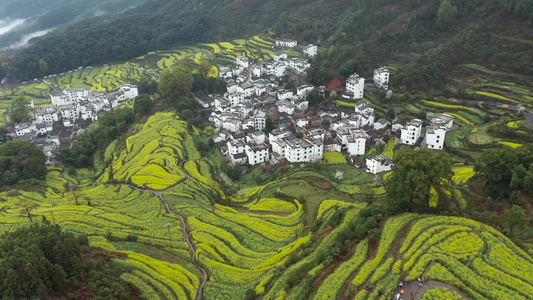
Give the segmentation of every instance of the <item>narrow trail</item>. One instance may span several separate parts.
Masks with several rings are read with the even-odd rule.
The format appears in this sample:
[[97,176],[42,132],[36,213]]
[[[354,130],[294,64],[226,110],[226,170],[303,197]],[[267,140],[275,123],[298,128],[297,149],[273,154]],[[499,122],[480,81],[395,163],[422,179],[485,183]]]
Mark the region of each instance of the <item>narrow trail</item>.
[[203,291],[209,277],[207,272],[204,267],[199,264],[196,259],[196,249],[192,240],[190,233],[190,229],[185,219],[182,215],[178,214],[171,210],[170,206],[163,196],[163,193],[172,187],[170,187],[164,190],[157,191],[149,189],[145,189],[134,186],[135,185],[125,184],[127,186],[133,189],[138,190],[142,192],[151,192],[155,197],[159,198],[164,205],[167,212],[179,218],[182,224],[182,229],[185,240],[189,247],[191,255],[191,262],[197,269],[201,271],[202,275],[202,279],[196,293],[195,299],[198,300],[202,299]]
[[187,223],[186,223],[184,217],[172,211],[168,203],[163,196],[163,192],[159,191],[152,191],[154,195],[162,201],[166,208],[167,212],[179,218],[182,223],[182,230],[185,238],[190,250],[191,254],[191,261],[196,268],[200,270],[203,276],[202,280],[197,290],[195,299],[199,300],[202,299],[203,291],[206,284],[208,278],[208,274],[206,270],[196,261],[196,249],[192,241],[189,231],[190,230]]

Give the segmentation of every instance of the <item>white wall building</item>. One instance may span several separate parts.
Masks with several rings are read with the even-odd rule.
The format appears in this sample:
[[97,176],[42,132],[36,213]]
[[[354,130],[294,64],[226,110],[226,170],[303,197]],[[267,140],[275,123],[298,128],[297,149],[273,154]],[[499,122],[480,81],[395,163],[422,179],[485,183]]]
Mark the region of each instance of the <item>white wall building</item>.
[[405,126],[401,129],[401,140],[402,144],[411,145],[415,145],[419,138],[420,138],[422,126],[422,121],[418,119],[414,119],[408,122],[407,122]]
[[375,69],[374,72],[374,83],[377,88],[382,88],[380,89],[388,90],[389,86],[388,84],[389,82],[389,77],[390,73],[387,67],[380,67],[382,68]]
[[269,148],[265,143],[261,144],[246,145],[245,150],[246,155],[248,159],[248,163],[253,166],[267,161],[269,160]]
[[449,131],[453,125],[453,121],[455,117],[448,114],[443,113],[438,115],[430,120],[430,124],[433,126],[441,127],[445,127],[447,131]]
[[319,161],[323,159],[323,144],[322,142],[310,139],[298,139],[291,141],[287,141],[287,144],[285,152],[285,156],[289,162],[293,163],[302,162],[314,162]]
[[442,126],[443,127],[433,126],[429,126],[426,128],[426,132],[424,140],[424,147],[428,149],[435,149],[439,150],[443,149],[445,137],[447,131],[446,127]]
[[389,171],[391,170],[393,165],[391,159],[383,155],[377,155],[372,158],[366,159],[367,170],[366,171],[370,173],[375,174],[382,172]]
[[358,101],[355,106],[355,112],[359,117],[361,124],[360,126],[373,126],[374,122],[375,113],[374,112],[374,108],[371,107],[367,102],[363,101]]
[[360,99],[363,98],[364,94],[364,85],[365,79],[356,74],[352,74],[346,81],[346,90],[349,92],[353,93],[353,97],[356,99]]
[[[124,84],[120,86],[119,91],[120,92],[122,93],[124,99],[125,100],[133,99],[139,95],[138,88],[136,85]],[[123,100],[119,100],[119,101],[123,101]]]
[[310,85],[303,85],[297,88],[297,95],[300,97],[305,98],[314,90],[314,86]]
[[368,138],[368,135],[362,130],[355,130],[351,131],[352,135],[348,137],[347,142],[347,151],[349,156],[356,156],[363,155],[365,154],[366,146],[366,142]]
[[318,49],[316,45],[310,44],[303,48],[303,51],[304,55],[310,58],[312,58],[316,56],[317,54],[317,49]]
[[297,46],[297,41],[290,39],[276,39],[275,42],[275,46],[277,47],[292,48]]
[[262,130],[265,128],[266,124],[266,120],[267,116],[266,117],[266,112],[261,110],[257,110],[255,113],[254,120],[254,124],[255,130]]
[[237,67],[246,68],[250,67],[249,66],[249,61],[248,57],[242,56],[240,56],[236,58],[236,63]]

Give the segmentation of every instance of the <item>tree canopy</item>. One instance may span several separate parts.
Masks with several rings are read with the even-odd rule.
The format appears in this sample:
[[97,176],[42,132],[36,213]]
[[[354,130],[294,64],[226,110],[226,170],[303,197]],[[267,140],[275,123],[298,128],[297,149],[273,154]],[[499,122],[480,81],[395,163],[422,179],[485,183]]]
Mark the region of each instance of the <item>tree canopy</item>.
[[134,113],[131,108],[123,107],[99,114],[99,119],[95,125],[87,129],[74,144],[72,148],[61,149],[56,157],[61,161],[72,166],[81,167],[91,166],[93,163],[93,156],[97,150],[105,148],[112,141],[124,133],[134,120]]
[[81,270],[81,258],[80,247],[73,234],[61,231],[60,226],[52,225],[48,222],[41,224],[36,223],[7,234],[5,238],[0,240],[0,287],[3,299],[32,299],[36,298],[45,299],[49,297],[52,292],[58,292],[71,280],[79,280],[79,274]]
[[509,147],[505,147],[487,150],[479,159],[480,164],[476,166],[480,175],[486,182],[487,192],[491,195],[498,198],[508,197],[514,191],[518,191],[522,190],[528,194],[533,196],[533,146],[529,145],[514,149]]
[[135,114],[141,115],[145,115],[151,113],[153,109],[154,105],[154,104],[149,94],[142,94],[137,96],[134,100],[134,110]]
[[9,118],[12,123],[17,124],[27,122],[31,120],[30,113],[31,109],[28,105],[30,104],[30,100],[24,96],[17,96],[10,102],[9,111]]
[[0,145],[0,185],[9,185],[14,184],[22,180],[34,178],[43,178],[46,174],[46,168],[45,166],[46,158],[42,150],[40,149],[31,142],[19,140],[12,140]]
[[435,152],[427,149],[413,150],[409,150],[401,152],[395,157],[394,162],[395,166],[392,174],[387,180],[385,184],[387,199],[387,203],[392,210],[399,211],[411,211],[430,207],[431,188],[445,187],[451,179],[453,174],[451,167],[451,161],[445,152]]

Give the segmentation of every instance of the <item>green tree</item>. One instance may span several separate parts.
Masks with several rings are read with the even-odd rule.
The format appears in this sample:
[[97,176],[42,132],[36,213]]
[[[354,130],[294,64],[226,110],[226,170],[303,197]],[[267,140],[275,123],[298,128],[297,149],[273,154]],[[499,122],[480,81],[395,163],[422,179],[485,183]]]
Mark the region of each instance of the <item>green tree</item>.
[[272,117],[271,115],[267,115],[267,119],[266,117],[264,132],[267,134],[271,132],[275,127],[273,122]]
[[154,104],[149,94],[142,94],[137,96],[134,100],[134,113],[140,115],[145,115],[151,113],[153,109],[154,105]]
[[450,1],[448,0],[443,0],[439,8],[437,16],[436,25],[440,27],[440,28],[444,28],[448,26],[452,23],[454,19],[457,14],[457,7],[452,5]]
[[395,211],[411,211],[417,208],[428,208],[431,195],[430,188],[444,187],[451,180],[453,173],[451,169],[451,161],[445,152],[436,152],[426,149],[417,150],[417,151],[411,150],[400,152],[394,160],[394,171],[385,184],[388,206]]
[[523,208],[517,205],[513,205],[513,207],[509,209],[505,209],[504,213],[502,216],[502,224],[504,228],[509,230],[513,232],[517,230],[522,229],[529,224],[530,220],[527,216]]
[[0,144],[3,144],[7,142],[12,140],[12,138],[9,134],[8,130],[3,126],[0,126]]
[[181,61],[174,65],[172,70],[170,71],[163,72],[160,77],[158,88],[159,94],[169,101],[172,102],[176,100],[181,97],[188,97],[190,94],[194,79],[193,74],[194,66],[186,61]]
[[8,185],[16,183],[20,180],[35,178],[44,178],[46,172],[45,161],[46,163],[46,158],[42,150],[37,147],[31,142],[19,140],[13,140],[0,145],[0,185]]
[[49,69],[48,63],[42,58],[40,58],[38,63],[39,65],[39,69],[42,75],[48,74],[47,73]]
[[17,124],[27,122],[31,120],[30,113],[32,109],[28,106],[31,102],[24,96],[17,96],[11,101],[9,109],[9,118],[12,123]]

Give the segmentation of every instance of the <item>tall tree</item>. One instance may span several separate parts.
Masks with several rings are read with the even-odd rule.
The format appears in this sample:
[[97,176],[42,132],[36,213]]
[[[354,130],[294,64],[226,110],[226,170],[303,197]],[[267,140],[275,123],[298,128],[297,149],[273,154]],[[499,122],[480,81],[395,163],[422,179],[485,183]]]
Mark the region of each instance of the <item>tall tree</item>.
[[42,58],[40,58],[38,63],[39,65],[39,69],[42,75],[46,75],[49,70],[49,67],[47,62]]
[[451,166],[451,161],[445,152],[436,152],[426,149],[416,150],[408,150],[400,153],[395,157],[394,162],[395,166],[392,174],[385,183],[387,202],[390,208],[396,211],[411,211],[417,208],[428,208],[431,196],[430,189],[445,185],[451,180],[453,173]]
[[437,16],[436,25],[440,27],[440,28],[444,28],[448,26],[452,23],[454,19],[457,14],[457,7],[452,5],[450,1],[448,0],[443,0],[439,8]]
[[4,126],[0,126],[0,144],[3,144],[7,142],[12,140],[12,137],[10,136],[8,131]]
[[135,114],[141,115],[145,115],[151,113],[153,109],[154,105],[154,104],[151,98],[148,94],[142,94],[137,96],[134,100],[134,110]]
[[46,168],[45,166],[46,158],[42,150],[37,147],[32,143],[20,140],[13,140],[0,145],[0,185],[8,185],[16,183],[20,180],[34,178],[43,178],[46,173]]
[[30,114],[31,110],[29,106],[30,102],[25,96],[17,96],[11,101],[9,109],[9,118],[11,122],[17,124],[27,122],[31,120]]

